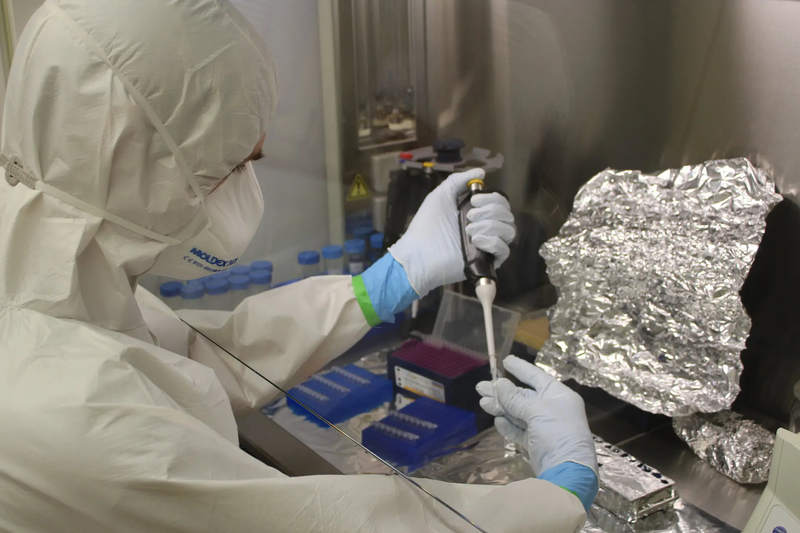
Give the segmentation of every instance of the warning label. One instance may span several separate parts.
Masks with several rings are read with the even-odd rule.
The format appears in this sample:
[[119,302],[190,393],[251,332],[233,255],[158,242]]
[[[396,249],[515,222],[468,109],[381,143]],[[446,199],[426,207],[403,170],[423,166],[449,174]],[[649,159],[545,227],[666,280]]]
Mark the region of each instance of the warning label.
[[356,175],[347,195],[347,201],[356,201],[370,198],[371,194],[365,180],[361,174],[356,174]]
[[395,366],[395,382],[398,387],[409,391],[441,402],[445,402],[445,389],[443,384],[407,370],[399,366]]

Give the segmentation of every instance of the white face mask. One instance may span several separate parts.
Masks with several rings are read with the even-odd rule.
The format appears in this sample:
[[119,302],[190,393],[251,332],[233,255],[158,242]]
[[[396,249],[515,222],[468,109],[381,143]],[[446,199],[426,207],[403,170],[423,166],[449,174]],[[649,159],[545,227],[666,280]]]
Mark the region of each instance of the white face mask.
[[231,175],[214,191],[205,198],[204,202],[211,224],[199,233],[179,244],[170,246],[161,253],[156,263],[149,273],[181,280],[191,280],[226,270],[234,265],[250,243],[258,228],[264,212],[264,203],[261,189],[251,163],[247,163],[245,172],[241,175]]

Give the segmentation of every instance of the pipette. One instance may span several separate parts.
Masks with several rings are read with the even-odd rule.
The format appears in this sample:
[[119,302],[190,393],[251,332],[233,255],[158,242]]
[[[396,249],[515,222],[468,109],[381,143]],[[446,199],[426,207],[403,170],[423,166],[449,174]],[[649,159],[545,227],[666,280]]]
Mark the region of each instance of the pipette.
[[492,310],[493,303],[496,295],[496,284],[497,278],[494,265],[494,255],[481,251],[472,243],[472,239],[466,232],[466,227],[468,223],[467,214],[472,208],[471,199],[475,194],[488,194],[484,189],[484,181],[480,179],[473,179],[468,184],[468,192],[461,196],[458,202],[459,220],[462,248],[465,266],[464,272],[468,281],[474,284],[477,296],[482,306],[483,310],[491,375],[496,397],[496,384],[499,377],[497,365]]

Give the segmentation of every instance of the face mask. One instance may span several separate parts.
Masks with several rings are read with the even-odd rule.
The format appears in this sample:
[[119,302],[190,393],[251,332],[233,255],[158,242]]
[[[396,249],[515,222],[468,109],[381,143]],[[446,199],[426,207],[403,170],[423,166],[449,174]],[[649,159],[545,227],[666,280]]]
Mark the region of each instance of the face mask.
[[210,222],[201,232],[179,244],[170,246],[161,253],[155,265],[148,273],[183,280],[191,280],[226,270],[234,265],[250,243],[258,228],[264,212],[263,195],[251,163],[247,163],[245,172],[241,175],[231,175],[215,190],[206,197],[204,201]]

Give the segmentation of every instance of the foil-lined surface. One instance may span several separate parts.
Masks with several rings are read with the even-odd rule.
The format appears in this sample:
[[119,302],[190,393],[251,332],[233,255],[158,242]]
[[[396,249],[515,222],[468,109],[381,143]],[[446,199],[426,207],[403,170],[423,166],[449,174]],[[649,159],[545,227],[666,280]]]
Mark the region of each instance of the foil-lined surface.
[[[440,458],[413,473],[414,477],[435,479],[458,483],[502,485],[536,476],[525,454],[507,448],[505,438],[492,428],[461,444],[454,453]],[[295,414],[287,407],[285,399],[281,399],[261,410],[267,415],[345,474],[390,474],[390,469],[330,428],[322,428]],[[588,514],[588,519],[582,533],[632,533],[639,532],[662,533],[737,533],[735,530],[687,503],[677,499],[673,510],[656,512],[633,524],[594,504]],[[361,431],[373,423],[387,416],[389,406],[387,404],[376,409],[353,418],[340,426],[342,430],[360,441]],[[378,374],[385,374],[387,349],[362,358],[357,364]]]
[[551,282],[559,289],[559,302],[550,311],[551,337],[539,353],[539,362],[561,378],[573,378],[585,385],[598,387],[646,411],[674,416],[728,409],[739,392],[740,356],[751,325],[737,294],[749,270],[764,232],[766,215],[781,198],[767,174],[751,165],[745,158],[673,169],[652,176],[635,171],[603,171],[582,187],[575,199],[572,213],[556,237],[544,244],[540,252],[546,261]]
[[720,472],[740,483],[751,484],[765,483],[768,479],[772,453],[775,441],[775,434],[737,413],[728,411],[710,414],[700,413],[684,417],[673,418],[673,427],[678,436],[684,440],[699,457],[710,464]]

